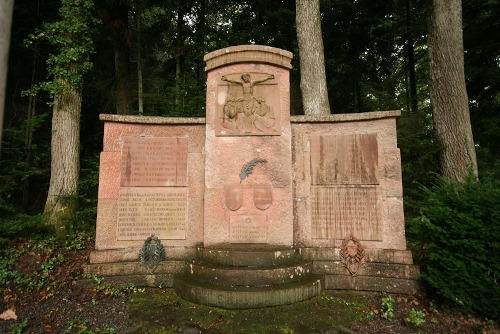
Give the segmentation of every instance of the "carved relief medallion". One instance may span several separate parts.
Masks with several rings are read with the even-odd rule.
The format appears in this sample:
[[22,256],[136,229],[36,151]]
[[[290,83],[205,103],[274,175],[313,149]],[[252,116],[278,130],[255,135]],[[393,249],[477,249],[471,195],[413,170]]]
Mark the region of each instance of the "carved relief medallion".
[[235,211],[239,209],[242,206],[243,202],[243,195],[242,186],[238,184],[232,184],[224,186],[225,202],[226,205],[230,210]]
[[159,263],[165,259],[165,250],[158,237],[153,235],[146,239],[143,246],[140,251],[139,258],[140,263],[145,266],[149,274],[152,274],[159,264]]
[[342,259],[342,263],[346,268],[352,276],[356,276],[359,270],[364,263],[365,259],[365,255],[364,248],[361,244],[360,241],[351,234],[350,236],[343,240],[340,252]]
[[271,185],[255,185],[254,188],[254,194],[253,199],[255,207],[256,207],[261,210],[265,210],[269,208],[271,206],[272,202],[272,190]]

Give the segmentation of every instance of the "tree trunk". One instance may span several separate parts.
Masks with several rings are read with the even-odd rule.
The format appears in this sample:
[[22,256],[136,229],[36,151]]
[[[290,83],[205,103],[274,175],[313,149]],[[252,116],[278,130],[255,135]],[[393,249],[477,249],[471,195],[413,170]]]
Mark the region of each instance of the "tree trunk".
[[139,3],[137,8],[136,17],[137,39],[137,65],[138,87],[138,109],[139,115],[143,115],[143,87],[142,72],[141,49],[141,3]]
[[2,131],[3,125],[3,121],[5,102],[5,96],[7,76],[9,52],[12,17],[14,4],[14,0],[2,0],[0,4],[0,148],[1,146]]
[[412,108],[408,110],[414,113],[418,110],[417,88],[415,68],[414,43],[412,25],[411,4],[411,0],[406,0],[405,6],[406,12],[406,22],[407,26],[406,41],[406,49],[408,60],[407,68],[409,79],[409,89],[410,107]]
[[322,40],[319,0],[296,0],[296,22],[300,61],[300,74],[301,78],[300,85],[302,94],[304,110],[304,114],[309,115],[321,115],[330,114],[330,106],[329,104],[325,70],[323,38]]
[[132,109],[131,86],[130,59],[130,38],[128,30],[128,11],[127,7],[121,5],[111,11],[112,24],[110,25],[112,30],[113,45],[115,62],[115,82],[116,108],[117,114],[125,115],[131,113]]
[[440,156],[442,175],[449,180],[461,180],[467,173],[468,168],[472,167],[473,172],[477,175],[477,164],[469,112],[468,99],[466,90],[464,70],[464,53],[462,29],[462,19],[461,0],[433,0],[432,5],[428,40],[429,48],[430,72],[430,89],[436,135],[441,141],[444,146]]
[[129,7],[119,2],[112,1],[108,3],[98,4],[96,12],[97,17],[103,22],[109,32],[113,47],[115,71],[114,78],[114,88],[115,94],[116,114],[123,115],[131,114],[132,110],[132,83],[130,59],[131,38],[129,30],[128,21]]
[[181,87],[182,63],[182,58],[184,50],[184,21],[183,19],[184,15],[184,11],[183,4],[179,3],[178,7],[177,16],[177,31],[175,53],[175,60],[176,64],[175,71],[175,103],[176,107],[181,106],[182,96],[181,91]]
[[[33,125],[33,121],[36,115],[36,97],[30,93],[29,99],[27,117],[26,121],[25,140],[25,145],[27,152],[25,162],[28,167],[32,165],[32,160],[31,145],[32,147],[34,129]],[[33,53],[32,72],[30,88],[32,90],[38,80],[39,54],[39,50],[38,45],[36,45]],[[27,213],[29,208],[31,198],[30,185],[30,178],[26,177],[23,183],[23,200],[22,206]]]
[[203,57],[205,53],[205,37],[207,33],[206,28],[206,0],[200,0],[200,11],[198,25],[196,31],[196,37],[198,50],[197,63],[197,83],[198,87],[203,87],[206,81],[205,74]]
[[52,120],[51,163],[51,176],[47,199],[45,206],[45,212],[49,213],[48,223],[55,225],[56,235],[61,236],[65,235],[71,219],[73,218],[77,208],[78,183],[79,177],[80,138],[81,92],[75,89],[72,89],[65,94],[61,94],[56,97],[54,101]]

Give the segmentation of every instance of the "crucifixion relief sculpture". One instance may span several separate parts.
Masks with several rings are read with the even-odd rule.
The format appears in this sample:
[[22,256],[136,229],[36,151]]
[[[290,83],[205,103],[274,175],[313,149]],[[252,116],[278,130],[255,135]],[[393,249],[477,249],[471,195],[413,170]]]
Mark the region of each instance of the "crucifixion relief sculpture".
[[[257,95],[254,89],[256,85],[275,79],[273,74],[256,74],[244,73],[238,76],[233,75],[229,76],[222,76],[220,80],[234,85],[229,85],[225,102],[223,106],[222,127],[231,131],[237,134],[254,134],[275,132],[274,126],[276,122],[276,118],[273,108],[269,103],[266,98],[268,91],[264,89],[260,91],[262,95]],[[241,90],[237,89],[235,85],[241,86]]]

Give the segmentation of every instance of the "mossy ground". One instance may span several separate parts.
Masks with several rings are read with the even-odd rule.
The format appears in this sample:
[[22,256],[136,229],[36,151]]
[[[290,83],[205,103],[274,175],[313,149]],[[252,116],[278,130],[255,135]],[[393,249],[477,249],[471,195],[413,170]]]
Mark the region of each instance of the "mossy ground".
[[319,296],[309,300],[291,305],[258,309],[240,310],[229,310],[190,303],[175,295],[171,289],[159,290],[151,290],[146,294],[134,294],[129,301],[130,314],[130,322],[136,324],[138,333],[179,333],[184,328],[196,328],[205,333],[302,333],[318,333],[341,326],[349,328],[352,322],[368,320],[370,312],[370,302],[357,292],[347,292],[340,295],[326,290]]
[[[51,333],[84,334],[137,334],[160,333],[191,334],[195,333],[210,334],[248,333],[269,334],[324,334],[353,332],[359,334],[442,334],[446,333],[467,334],[500,334],[500,325],[482,317],[470,315],[448,304],[442,304],[425,294],[411,295],[392,295],[370,292],[324,291],[319,297],[291,305],[249,310],[228,310],[194,304],[186,301],[175,295],[172,289],[142,288],[131,286],[121,288],[109,286],[107,281],[101,277],[83,278],[83,268],[87,263],[93,240],[76,238],[72,244],[55,245],[47,239],[38,242],[17,240],[9,245],[0,255],[0,314],[10,316],[0,319],[0,333],[46,334]],[[392,301],[391,314],[384,308],[384,301],[390,297]]]

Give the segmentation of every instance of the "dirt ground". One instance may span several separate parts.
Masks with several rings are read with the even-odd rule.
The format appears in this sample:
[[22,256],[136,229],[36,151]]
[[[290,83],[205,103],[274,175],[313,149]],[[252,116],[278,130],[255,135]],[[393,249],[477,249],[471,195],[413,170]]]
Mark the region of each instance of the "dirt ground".
[[325,333],[369,334],[460,333],[464,334],[483,333],[500,333],[498,325],[481,317],[463,314],[457,310],[433,303],[427,296],[388,295],[379,293],[339,291],[326,291],[311,300],[292,305],[252,310],[229,310],[193,304],[176,296],[171,289],[146,289],[130,286],[120,289],[108,286],[99,277],[83,278],[83,266],[88,260],[91,242],[87,240],[84,249],[80,250],[59,248],[55,251],[44,248],[38,249],[21,244],[10,245],[21,254],[8,268],[0,266],[0,274],[11,282],[0,286],[0,333],[77,333],[81,334],[100,333],[180,333],[184,334],[205,333],[267,333],[300,334]]

